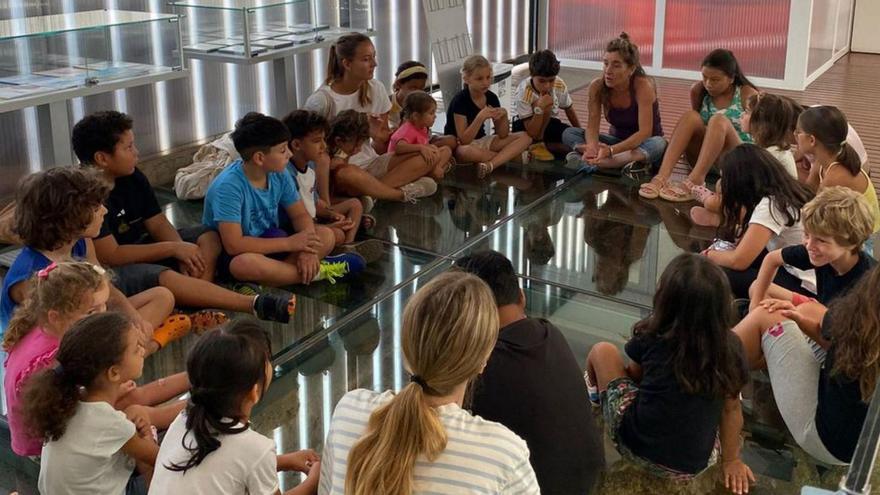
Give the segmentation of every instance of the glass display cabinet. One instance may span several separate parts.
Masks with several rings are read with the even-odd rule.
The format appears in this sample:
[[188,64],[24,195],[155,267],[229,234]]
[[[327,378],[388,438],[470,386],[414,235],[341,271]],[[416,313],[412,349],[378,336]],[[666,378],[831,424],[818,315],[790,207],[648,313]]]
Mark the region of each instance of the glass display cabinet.
[[93,10],[73,13],[0,20],[0,114],[33,106],[46,113],[51,127],[55,165],[70,165],[72,161],[69,139],[69,117],[67,100],[178,78],[186,77],[182,55],[179,17],[175,14],[152,13],[118,10]]

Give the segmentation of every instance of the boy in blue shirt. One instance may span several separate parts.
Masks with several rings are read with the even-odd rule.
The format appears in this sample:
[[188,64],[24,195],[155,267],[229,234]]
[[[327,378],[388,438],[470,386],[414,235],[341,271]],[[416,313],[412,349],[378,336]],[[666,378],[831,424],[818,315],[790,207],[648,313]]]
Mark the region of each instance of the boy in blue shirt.
[[[219,232],[224,251],[217,262],[220,273],[241,280],[271,286],[283,286],[327,279],[332,281],[349,273],[362,271],[365,263],[362,257],[352,252],[327,258],[335,243],[334,232],[323,226],[316,226],[299,197],[292,179],[286,168],[290,155],[288,144],[290,134],[282,122],[252,111],[238,121],[231,137],[242,159],[227,166],[208,188],[202,223]],[[297,234],[288,235],[279,229],[279,207],[285,210]]]

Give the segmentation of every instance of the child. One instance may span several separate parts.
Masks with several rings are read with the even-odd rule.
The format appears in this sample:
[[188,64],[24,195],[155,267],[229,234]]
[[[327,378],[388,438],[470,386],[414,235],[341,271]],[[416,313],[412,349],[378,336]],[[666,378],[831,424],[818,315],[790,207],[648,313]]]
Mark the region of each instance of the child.
[[123,493],[137,462],[140,473],[148,479],[159,449],[152,434],[142,435],[134,423],[113,406],[121,396],[126,383],[142,376],[145,349],[140,345],[138,331],[133,328],[129,319],[118,313],[93,314],[76,323],[62,338],[56,357],[57,365],[34,375],[25,386],[21,412],[32,435],[47,440],[42,449],[38,485],[41,493],[50,494]]
[[330,161],[325,140],[328,125],[326,119],[319,114],[305,110],[295,110],[282,120],[292,136],[289,144],[291,158],[287,168],[293,178],[303,203],[309,213],[314,219],[323,221],[333,230],[335,237],[335,245],[349,251],[354,250],[360,253],[368,263],[375,260],[377,251],[381,256],[381,247],[376,245],[380,241],[370,240],[353,245],[359,226],[369,229],[375,224],[375,218],[363,214],[363,207],[359,199],[335,197],[330,194]]
[[561,65],[551,50],[538,50],[529,59],[529,77],[521,81],[514,94],[515,108],[515,115],[512,127],[513,132],[525,131],[535,143],[529,150],[535,158],[546,161],[553,160],[554,156],[563,156],[571,149],[562,142],[562,134],[570,126],[563,123],[557,116],[559,109],[563,110],[572,126],[581,127],[565,82],[558,75]]
[[[590,493],[604,465],[604,451],[601,438],[590,411],[587,393],[579,366],[564,336],[553,324],[546,320],[526,317],[526,301],[513,266],[507,258],[495,251],[486,251],[458,258],[455,263],[456,267],[478,276],[488,284],[494,295],[499,317],[499,336],[486,366],[475,385],[471,412],[485,419],[500,422],[522,437],[528,443],[531,461],[542,493]],[[522,397],[529,397],[529,412],[522,411]],[[547,386],[547,379],[554,381],[552,387]],[[509,394],[515,388],[520,394]]]
[[780,266],[789,265],[802,270],[815,270],[816,280],[816,301],[827,307],[829,303],[854,285],[858,279],[876,265],[876,261],[862,251],[862,245],[870,235],[874,224],[874,215],[863,196],[852,190],[837,185],[824,189],[802,209],[804,232],[804,243],[790,246],[770,252],[764,259],[757,278],[750,291],[753,308],[759,304],[772,312],[777,309],[791,309],[812,299],[772,284],[773,279]]
[[[465,60],[461,70],[465,87],[452,99],[447,108],[447,118],[444,133],[458,137],[460,144],[455,151],[455,158],[460,162],[476,163],[478,168],[478,177],[485,178],[498,166],[520,156],[531,145],[531,138],[524,132],[510,133],[507,110],[501,107],[499,99],[489,88],[492,82],[492,68],[487,59],[479,55],[472,55]],[[492,120],[495,135],[487,135],[484,129],[484,122]]]
[[719,438],[724,485],[736,493],[745,493],[754,477],[750,469],[739,458],[740,436],[743,419],[738,395],[748,379],[740,342],[729,330],[732,319],[732,307],[729,286],[722,271],[699,255],[681,254],[671,261],[661,276],[653,301],[654,313],[634,326],[632,339],[624,346],[631,363],[625,365],[617,347],[610,343],[595,344],[588,355],[586,379],[592,394],[598,392],[603,414],[611,436],[621,454],[658,476],[687,480],[702,472],[717,459]]
[[401,345],[407,369],[412,375],[409,383],[398,392],[377,392],[360,389],[349,392],[337,403],[324,446],[319,493],[379,494],[442,493],[507,493],[538,494],[539,490],[526,443],[504,426],[473,415],[462,407],[467,386],[484,368],[498,337],[498,316],[491,290],[476,276],[459,272],[440,274],[422,287],[408,300],[403,313]]
[[174,421],[165,436],[158,455],[155,473],[150,488],[150,494],[279,494],[277,471],[298,471],[309,474],[304,482],[285,494],[312,494],[316,492],[320,467],[319,457],[310,450],[276,456],[276,442],[250,429],[249,419],[253,408],[266,392],[273,378],[268,336],[254,320],[242,319],[232,322],[225,332],[217,330],[204,335],[191,350],[187,359],[187,369],[192,385],[192,393],[185,409]]
[[[799,106],[791,105],[787,98],[771,94],[761,93],[750,97],[747,101],[741,123],[742,129],[751,135],[756,145],[765,149],[779,161],[791,176],[797,179],[797,168],[790,144],[797,120]],[[702,186],[693,188],[694,198],[705,206],[693,207],[690,212],[692,220],[700,226],[720,226],[721,196]],[[720,190],[720,185],[716,183],[716,190]]]
[[[742,127],[742,117],[745,111],[743,103],[759,91],[744,74],[733,53],[724,49],[715,49],[703,59],[701,66],[702,81],[693,84],[690,93],[691,109],[680,118],[668,146],[657,175],[649,182],[641,185],[639,194],[648,199],[660,198],[675,202],[693,201],[692,187],[704,185],[706,174],[722,152],[731,149],[741,143],[752,143],[752,138]],[[687,160],[693,168],[682,184],[666,184],[682,154],[686,154]]]
[[[15,230],[25,245],[5,276],[0,301],[0,326],[6,327],[16,307],[24,301],[28,290],[29,280],[33,274],[55,263],[79,259],[98,265],[92,239],[98,236],[106,209],[103,205],[109,191],[107,184],[93,172],[71,167],[56,167],[24,178],[17,191],[15,218]],[[116,287],[111,285],[108,306],[128,315],[141,333],[148,354],[184,335],[192,328],[189,319],[173,318],[165,322],[174,307],[174,298],[170,291],[162,287],[153,288],[127,298]]]
[[843,186],[851,189],[864,196],[874,214],[874,227],[872,232],[880,232],[880,206],[874,186],[868,175],[862,168],[862,161],[853,147],[846,142],[849,128],[845,115],[837,108],[832,106],[819,106],[806,109],[798,119],[796,134],[798,149],[801,153],[813,155],[814,159],[806,185],[815,191],[832,186]]
[[[728,277],[735,297],[740,298],[748,297],[748,289],[756,277],[762,260],[767,251],[801,243],[803,233],[800,210],[812,196],[808,190],[789,174],[769,152],[753,144],[741,144],[723,156],[720,161],[722,178],[721,191],[722,202],[721,207],[723,221],[719,228],[719,238],[736,245],[733,249],[725,249],[718,242],[704,252],[707,257],[723,268]],[[774,282],[790,290],[807,293],[801,286],[801,274],[784,270],[778,273]]]
[[879,373],[877,356],[880,352],[878,301],[880,297],[880,270],[873,268],[845,294],[833,300],[828,311],[817,302],[807,302],[790,309],[770,312],[761,306],[750,312],[733,330],[742,341],[752,369],[767,367],[777,409],[798,445],[820,462],[835,465],[850,464],[866,418]]
[[[15,453],[22,456],[39,456],[42,446],[41,438],[28,435],[19,406],[21,402],[21,393],[29,378],[39,371],[52,366],[60,342],[71,325],[88,315],[105,312],[110,290],[110,281],[103,268],[84,262],[66,262],[51,265],[37,274],[31,282],[28,296],[15,313],[3,340],[3,348],[8,354],[5,366],[4,381],[12,448]],[[130,391],[113,406],[134,416],[136,412],[146,413],[159,423],[167,426],[181,408],[176,404],[156,409],[143,409],[140,405],[160,404],[184,392],[188,387],[186,376],[181,373]]]
[[[392,105],[388,115],[393,130],[401,126],[401,113],[406,97],[411,93],[417,91],[421,92],[426,91],[426,86],[429,76],[428,68],[419,61],[407,61],[399,65],[395,73],[395,80],[393,84],[393,92],[389,97]],[[441,136],[431,135],[429,143],[439,147],[445,146],[454,151],[458,143],[454,136],[445,135]]]
[[[330,280],[361,271],[365,264],[364,259],[354,253],[325,258],[334,247],[335,235],[329,228],[315,225],[298,194],[292,178],[286,169],[290,155],[288,145],[290,135],[285,125],[276,119],[252,112],[238,121],[231,137],[241,158],[223,170],[208,189],[203,216],[203,223],[220,234],[224,251],[218,263],[221,273],[234,279],[274,286],[309,283],[315,280]],[[297,233],[289,236],[279,229],[279,209],[284,209]]]
[[283,297],[270,293],[253,296],[235,293],[212,283],[221,245],[217,233],[201,225],[176,231],[162,212],[148,179],[136,166],[139,160],[130,117],[114,110],[88,115],[74,126],[72,136],[73,147],[82,165],[98,168],[112,188],[105,203],[107,209],[100,233],[94,240],[96,256],[101,263],[113,267],[118,286],[128,296],[158,286],[165,287],[171,291],[178,305],[197,308],[210,307],[255,314],[264,319],[283,322],[289,321],[291,308],[295,307],[293,296]]
[[435,99],[425,92],[417,91],[409,94],[406,98],[402,112],[402,125],[391,135],[388,151],[397,155],[402,155],[410,153],[418,153],[422,155],[426,162],[433,166],[430,176],[439,182],[455,164],[452,155],[452,148],[430,144],[430,130],[436,118],[437,105]]

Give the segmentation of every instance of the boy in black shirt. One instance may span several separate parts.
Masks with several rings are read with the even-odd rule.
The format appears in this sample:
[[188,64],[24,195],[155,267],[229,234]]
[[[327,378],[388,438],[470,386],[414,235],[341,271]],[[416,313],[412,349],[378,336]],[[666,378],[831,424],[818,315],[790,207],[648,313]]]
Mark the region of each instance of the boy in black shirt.
[[174,294],[177,304],[188,307],[223,309],[254,314],[263,319],[287,322],[295,306],[295,299],[271,294],[249,295],[239,294],[214,284],[213,278],[221,246],[218,234],[201,225],[176,231],[162,212],[148,179],[137,169],[138,151],[134,143],[132,120],[125,113],[106,111],[86,116],[73,128],[72,145],[82,165],[98,167],[114,186],[105,204],[107,211],[99,236],[94,241],[97,257],[102,264],[113,267],[119,288],[128,296],[156,286],[166,287]]
[[525,440],[531,453],[532,462],[542,493],[589,493],[604,465],[604,451],[601,437],[593,421],[582,373],[563,335],[548,320],[527,318],[525,314],[525,300],[511,262],[497,251],[487,251],[459,258],[455,266],[482,278],[493,291],[497,303],[501,328],[495,348],[474,388],[472,412],[486,419],[502,423]]

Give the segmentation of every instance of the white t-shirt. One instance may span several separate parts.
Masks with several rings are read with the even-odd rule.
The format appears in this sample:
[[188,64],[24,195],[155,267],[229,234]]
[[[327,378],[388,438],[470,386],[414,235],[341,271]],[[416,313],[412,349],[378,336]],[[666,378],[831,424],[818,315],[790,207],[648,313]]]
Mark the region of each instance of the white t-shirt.
[[[377,114],[383,114],[391,111],[391,104],[386,89],[382,83],[375,79],[370,79],[368,87],[368,92],[371,102],[367,105],[361,105],[359,98],[359,91],[349,95],[338,94],[327,85],[322,85],[305,102],[304,109],[317,112],[330,120],[342,111],[352,109],[362,113]],[[349,158],[349,163],[363,167],[370,163],[379,156],[372,146],[370,142],[365,142],[361,151]]]
[[123,493],[135,466],[134,460],[120,450],[136,433],[135,425],[121,412],[116,410],[106,402],[81,402],[61,438],[47,443],[43,446],[38,484],[40,493],[47,495],[119,495]]
[[[423,456],[417,459],[414,474],[414,494],[450,494],[539,494],[539,489],[535,475],[529,460],[529,451],[525,442],[504,426],[472,415],[455,404],[449,404],[436,408],[447,433],[447,447],[434,462],[430,462]],[[391,400],[394,395],[388,391],[381,393],[359,389],[346,394],[336,406],[322,455],[319,495],[337,494],[343,495],[348,454],[352,446],[364,434],[371,412]]]
[[293,163],[288,163],[288,169],[292,176],[298,188],[300,198],[303,204],[306,208],[310,216],[314,219],[316,216],[316,198],[317,196],[316,183],[315,162],[309,161],[305,172],[300,172]]
[[[165,466],[186,461],[191,455],[182,447],[186,432],[186,411],[180,413],[168,429],[159,451],[149,492],[152,495],[178,494],[197,495],[274,495],[278,489],[276,449],[274,441],[250,429],[237,434],[219,436],[221,446],[205,458],[198,466],[184,472],[168,470]],[[191,447],[195,445],[192,435],[186,435],[186,444]]]
[[782,164],[785,169],[793,178],[797,179],[797,167],[793,153],[789,150],[784,150],[774,145],[765,149],[778,160]]
[[[535,89],[531,83],[531,77],[528,77],[520,82],[514,94],[514,110],[518,118],[523,119],[531,117],[534,114],[533,105],[541,96]],[[572,101],[565,82],[558,76],[555,81],[552,93],[553,99],[553,105],[549,116],[556,117],[559,109],[566,109],[572,106]]]
[[771,251],[792,245],[802,244],[803,240],[803,227],[800,219],[799,212],[795,211],[795,217],[799,219],[791,226],[785,225],[787,219],[783,212],[772,201],[772,212],[771,209],[771,198],[765,197],[758,203],[753,212],[750,220],[750,224],[757,224],[765,227],[772,231],[773,235],[767,245],[767,250]]

